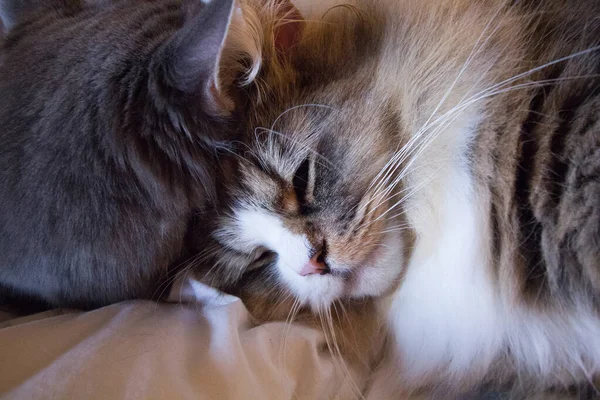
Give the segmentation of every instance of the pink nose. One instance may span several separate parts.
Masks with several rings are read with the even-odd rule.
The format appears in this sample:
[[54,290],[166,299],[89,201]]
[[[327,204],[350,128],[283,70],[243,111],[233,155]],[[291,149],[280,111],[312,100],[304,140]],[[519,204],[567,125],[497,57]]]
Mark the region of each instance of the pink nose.
[[322,259],[323,258],[321,252],[316,253],[304,266],[300,272],[300,276],[305,276],[315,274],[325,274],[330,272],[330,269]]

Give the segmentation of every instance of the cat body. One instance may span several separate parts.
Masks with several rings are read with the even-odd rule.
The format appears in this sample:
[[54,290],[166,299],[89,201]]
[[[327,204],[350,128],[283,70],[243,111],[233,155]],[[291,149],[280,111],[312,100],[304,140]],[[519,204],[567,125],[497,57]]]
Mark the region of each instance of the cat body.
[[[290,64],[265,70],[263,79],[270,84],[272,101],[256,109],[240,175],[229,209],[221,218],[213,236],[223,247],[214,253],[231,280],[240,279],[238,292],[251,308],[268,318],[264,304],[274,304],[293,314],[302,306],[317,314],[324,314],[339,301],[351,305],[367,297],[380,297],[379,306],[390,338],[367,398],[382,399],[425,390],[447,399],[486,384],[526,391],[575,384],[593,379],[600,373],[600,317],[598,308],[600,259],[600,78],[600,42],[599,5],[593,1],[565,2],[450,1],[445,3],[380,0],[347,4],[304,16],[308,23]],[[366,343],[384,335],[376,329]],[[254,267],[242,276],[248,263]]]
[[0,1],[0,12],[6,32],[0,51],[0,284],[3,299],[34,300],[46,305],[91,308],[130,298],[159,296],[172,264],[181,257],[189,219],[213,203],[220,163],[219,150],[235,137],[236,108],[233,97],[233,76],[241,70],[237,61],[253,58],[244,46],[244,23],[231,0],[206,4],[199,1]]
[[[437,112],[401,104],[397,113],[416,110],[416,118],[452,118],[428,130],[436,136],[419,156],[408,157],[404,187],[419,188],[402,203],[408,223],[414,231],[415,241],[398,289],[392,296],[388,322],[394,339],[391,352],[395,353],[374,384],[373,399],[388,397],[375,389],[397,375],[409,390],[425,386],[446,394],[467,389],[482,382],[517,384],[516,391],[586,382],[600,373],[600,318],[598,305],[600,256],[600,164],[599,153],[600,128],[594,120],[600,111],[600,80],[599,25],[584,14],[598,15],[597,3],[566,6],[551,2],[537,7],[517,6],[501,11],[501,3],[488,3],[482,11],[458,1],[456,21],[434,25],[441,18],[429,10],[419,24],[432,30],[423,36],[450,38],[473,52],[461,52],[465,64],[437,66],[447,74],[429,83],[443,90],[430,97],[435,107],[442,104]],[[397,92],[422,90],[419,65],[408,66],[397,74],[416,86],[403,84]],[[444,41],[446,59],[458,52]],[[404,128],[413,132],[423,125],[422,119]],[[418,52],[420,43],[411,42],[405,46]],[[445,111],[446,107],[464,107],[459,112]],[[525,74],[525,80],[510,81],[519,74]],[[552,63],[534,73],[528,71]],[[467,7],[461,16],[460,6]]]

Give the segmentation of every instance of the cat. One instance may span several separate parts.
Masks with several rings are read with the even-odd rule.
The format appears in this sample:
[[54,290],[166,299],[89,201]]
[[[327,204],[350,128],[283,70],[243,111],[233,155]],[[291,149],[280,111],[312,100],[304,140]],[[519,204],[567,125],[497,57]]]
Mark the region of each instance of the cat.
[[30,303],[36,307],[73,307],[89,309],[127,299],[156,297],[166,290],[160,285],[185,252],[184,244],[190,218],[213,205],[220,174],[225,173],[223,152],[236,137],[246,98],[242,86],[250,87],[260,62],[253,25],[256,12],[249,2],[152,0],[142,1],[0,0],[0,15],[4,31],[0,52],[0,293],[3,302]]
[[[200,257],[211,269],[196,267],[196,277],[239,295],[259,320],[290,318],[302,309],[318,317],[361,302],[376,303],[366,309],[377,326],[366,336],[371,346],[377,335],[384,346],[366,398],[380,400],[424,391],[434,398],[456,398],[485,387],[525,392],[578,385],[600,376],[600,19],[600,3],[592,0],[560,1],[457,0],[442,2],[407,0],[355,0],[319,10],[315,2],[300,10],[306,19],[298,29],[301,38],[285,63],[275,59],[258,74],[266,101],[253,104],[244,145],[239,148],[239,170],[229,184],[220,215],[205,230],[212,241]],[[342,332],[358,327],[342,320],[337,326]]]

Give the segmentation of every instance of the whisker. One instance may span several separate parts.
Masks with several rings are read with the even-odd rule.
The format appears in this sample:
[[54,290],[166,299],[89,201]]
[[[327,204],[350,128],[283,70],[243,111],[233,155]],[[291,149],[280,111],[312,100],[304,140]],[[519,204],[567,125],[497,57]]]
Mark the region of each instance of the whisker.
[[[589,48],[585,50],[580,51],[567,56],[562,57],[555,60],[516,75],[512,77],[498,83],[483,91],[485,91],[506,85],[511,83],[524,77],[529,76],[537,72],[549,67],[571,59],[591,53],[600,50],[600,45]],[[573,78],[579,78],[577,77],[564,77],[568,79]]]
[[299,298],[295,297],[293,304],[289,312],[285,322],[284,327],[283,336],[281,344],[281,353],[280,358],[281,356],[282,367],[285,368],[286,364],[286,350],[287,340],[292,328],[292,324],[301,306]]
[[[478,53],[478,48],[482,39],[496,17],[504,7],[503,4],[493,15],[488,22],[478,38],[474,46],[458,74],[430,116],[422,126],[427,126],[431,120],[445,102],[460,79],[474,58]],[[412,146],[411,141],[416,141],[420,136],[419,132],[421,128],[409,141],[405,147],[409,148]],[[501,19],[493,32],[489,35],[481,47],[482,48],[490,39],[495,31],[500,27],[502,21]],[[378,174],[375,179],[376,180],[380,179],[380,174]],[[385,170],[388,166],[387,163],[381,171]],[[387,178],[387,173],[382,180],[384,182]],[[389,173],[393,173],[392,169]]]
[[[365,215],[368,215],[376,211],[383,203],[387,202],[393,198],[398,196],[410,189],[405,188],[395,193],[388,196],[387,195],[394,189],[396,185],[391,185],[387,188],[382,193],[374,194],[370,201],[374,201],[374,198],[381,197],[382,199],[374,206],[370,212]],[[449,159],[436,159],[436,160],[421,164],[415,168],[410,171],[413,172],[417,171],[420,169],[431,166],[433,164],[437,164],[441,161],[446,161]],[[401,172],[400,176],[394,180],[400,182],[401,180],[406,174]]]
[[325,310],[326,315],[326,319],[329,327],[331,336],[335,351],[332,357],[335,357],[335,354],[337,354],[343,375],[346,382],[350,384],[351,389],[354,395],[360,399],[364,399],[362,392],[352,377],[352,375],[345,361],[339,346],[331,313],[331,307]]
[[[403,208],[401,212],[391,215],[386,216],[386,220],[392,220],[406,214],[418,206],[417,204],[413,204],[412,206],[407,208]],[[411,195],[413,195],[418,192],[421,188],[425,186],[425,184],[421,185],[415,189]],[[383,216],[380,216],[377,220],[371,221],[364,227],[367,228],[372,224],[376,222],[380,219],[379,218],[383,218]],[[406,196],[401,199],[396,205],[401,202],[407,201],[410,197],[411,196]],[[388,213],[386,210],[386,214]]]
[[337,318],[335,319],[341,323],[344,319],[348,322],[346,330],[349,332],[352,338],[352,341],[347,341],[345,342],[352,342],[346,344],[351,347],[354,353],[358,359],[365,367],[369,367],[369,362],[362,357],[362,353],[357,349],[356,345],[358,342],[356,334],[353,328],[354,325],[351,320],[342,302],[336,302],[340,307],[343,319],[341,318],[335,303],[332,304]]
[[[408,190],[408,193],[403,196],[395,203],[387,208],[383,213],[373,220],[367,224],[362,228],[365,228],[375,223],[380,220],[384,217],[390,212],[394,209],[398,207],[410,198],[420,190],[424,187],[434,178],[441,167],[439,167],[426,179],[422,181],[417,185],[413,187],[403,189],[398,193],[403,193]],[[401,174],[397,181],[392,183],[395,187],[401,178],[402,179],[405,174]],[[410,167],[414,158],[413,158],[403,171],[408,171]]]
[[321,309],[319,308],[317,311],[317,315],[319,319],[326,343],[328,349],[331,356],[332,361],[336,370],[342,370],[339,365],[339,361],[336,357],[336,352],[335,354],[334,348],[332,344],[332,338],[330,338],[329,325],[324,323],[324,317]]
[[381,234],[397,232],[401,232],[407,230],[412,227],[412,225],[407,223],[408,224],[404,224],[393,226],[395,227],[385,229],[380,231],[368,234],[367,236],[373,236]]
[[[557,59],[519,74],[495,84],[477,93],[466,100],[461,102],[456,106],[433,121],[426,124],[416,133],[402,149],[393,156],[376,177],[374,181],[380,180],[375,189],[378,190],[389,177],[407,157],[411,152],[417,139],[434,124],[441,122],[453,113],[457,113],[465,109],[466,107],[491,96],[506,92],[507,91],[528,87],[535,85],[547,84],[572,79],[578,79],[595,76],[593,75],[567,77],[529,82],[501,90],[496,90],[543,69],[549,67],[576,57],[591,53],[600,49],[599,45]],[[386,171],[384,176],[381,179],[382,171]]]
[[401,216],[406,215],[408,212],[417,207],[416,205],[410,206],[412,207],[402,209],[401,211],[388,217],[388,219],[392,219],[397,218]]
[[[482,39],[496,17],[500,13],[504,7],[502,4],[498,9],[492,16],[484,28],[477,40],[474,46],[458,74],[434,110],[424,124],[424,126],[427,126],[431,120],[445,102],[451,93],[458,83],[461,77],[465,72],[472,61],[478,53],[479,44]],[[487,44],[500,25],[501,19],[496,27],[492,32],[487,38],[481,47],[481,50],[485,44]]]
[[[272,320],[277,310],[289,300],[293,295],[292,293],[288,291],[280,290],[279,294],[275,295],[274,298],[278,298],[282,296],[283,295],[284,297],[273,307],[272,307],[271,311],[266,319],[268,320]],[[286,292],[286,294],[285,295],[281,292]]]
[[152,299],[160,289],[160,293],[158,299],[162,298],[165,292],[171,284],[172,284],[188,271],[193,268],[206,259],[209,252],[213,248],[208,248],[197,254],[188,259],[181,262],[173,269],[178,270],[181,266],[185,265],[184,268],[176,272],[173,276],[167,277],[164,280],[155,290],[152,295]]
[[[466,100],[463,104],[459,104],[447,113],[442,115],[443,119],[448,120],[449,117],[453,117],[449,121],[443,121],[446,123],[438,127],[417,147],[412,149],[411,153],[416,151],[411,160],[404,168],[399,177],[389,184],[384,193],[389,193],[406,174],[410,167],[418,157],[439,134],[447,126],[458,117],[459,112],[476,102],[496,95],[530,87],[544,85],[569,80],[596,77],[600,76],[600,74],[592,74],[581,76],[567,77],[529,82],[527,82],[499,90],[488,92],[483,91]],[[394,208],[400,203],[396,203]]]
[[333,107],[328,105],[320,104],[315,104],[307,103],[309,104],[304,104],[293,106],[287,109],[280,114],[274,121],[271,126],[270,130],[274,130],[277,123],[284,115],[294,110],[301,108],[308,107],[312,107],[329,109],[333,109]]

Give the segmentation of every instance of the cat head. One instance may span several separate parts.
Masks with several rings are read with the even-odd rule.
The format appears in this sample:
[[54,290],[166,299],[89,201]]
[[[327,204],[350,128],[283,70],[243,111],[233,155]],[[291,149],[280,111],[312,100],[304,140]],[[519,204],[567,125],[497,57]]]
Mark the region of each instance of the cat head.
[[[233,291],[242,297],[254,314],[274,308],[265,304],[293,300],[316,311],[327,309],[337,299],[363,299],[384,294],[397,284],[404,260],[403,219],[401,209],[392,207],[398,199],[396,191],[388,192],[382,178],[394,176],[396,171],[384,170],[399,143],[399,116],[389,104],[389,99],[374,90],[372,76],[377,64],[377,33],[373,25],[359,21],[353,24],[333,25],[323,24],[314,32],[308,26],[292,58],[287,84],[270,83],[270,101],[264,106],[255,107],[247,138],[239,153],[239,174],[231,186],[229,205],[221,214],[212,236],[217,243],[216,265],[211,271],[219,278],[207,275],[207,282],[238,283]],[[365,40],[350,40],[364,34]]]
[[[189,170],[189,165],[202,158],[199,149],[209,149],[209,153],[237,137],[238,123],[251,100],[249,94],[264,60],[276,56],[294,43],[293,30],[264,23],[276,13],[281,21],[295,10],[286,1],[222,0],[207,2],[198,0],[132,1],[0,0],[0,17],[4,30],[0,51],[0,88],[11,102],[0,114],[10,129],[30,123],[32,118],[42,119],[46,130],[74,134],[98,135],[99,147],[118,153],[124,148],[134,149],[137,158],[151,169],[163,169],[169,165],[173,167],[168,181]],[[274,31],[272,43],[264,42],[263,28]],[[208,181],[208,174],[192,172],[192,176],[202,175]],[[157,175],[165,176],[162,170]]]
[[292,109],[285,109],[262,125],[240,164],[239,185],[232,192],[231,208],[219,221],[220,226],[213,234],[217,241],[228,250],[245,255],[254,263],[254,276],[245,279],[264,285],[278,287],[314,310],[327,308],[333,301],[343,298],[360,298],[382,295],[396,284],[403,261],[403,239],[400,228],[404,224],[400,209],[390,209],[395,197],[376,184],[376,178],[393,152],[395,117],[377,106],[365,113],[363,105],[359,109],[343,104],[350,99],[337,101],[307,103]]

